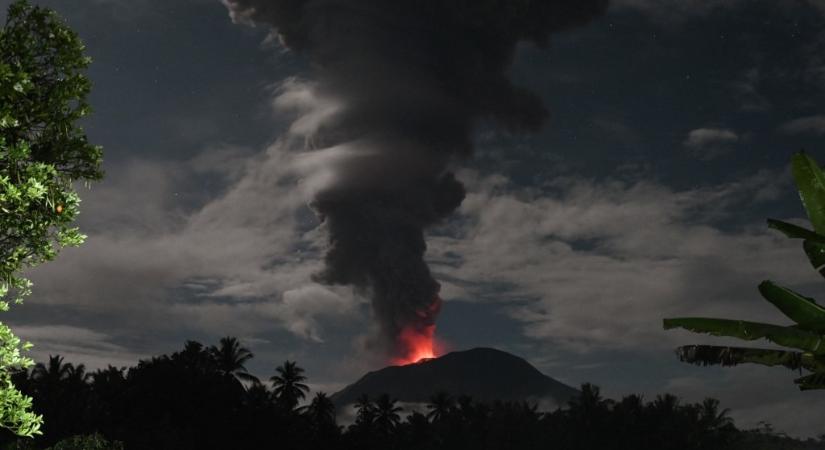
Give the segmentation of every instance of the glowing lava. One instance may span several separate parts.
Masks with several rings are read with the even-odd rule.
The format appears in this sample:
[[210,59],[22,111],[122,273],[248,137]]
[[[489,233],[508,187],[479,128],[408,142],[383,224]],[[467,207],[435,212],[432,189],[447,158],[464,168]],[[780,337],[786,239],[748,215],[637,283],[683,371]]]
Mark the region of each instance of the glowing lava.
[[404,328],[398,337],[399,344],[403,349],[403,355],[393,359],[393,364],[400,365],[404,365],[411,364],[436,357],[434,346],[434,339],[435,325],[430,325],[417,329],[412,327]]

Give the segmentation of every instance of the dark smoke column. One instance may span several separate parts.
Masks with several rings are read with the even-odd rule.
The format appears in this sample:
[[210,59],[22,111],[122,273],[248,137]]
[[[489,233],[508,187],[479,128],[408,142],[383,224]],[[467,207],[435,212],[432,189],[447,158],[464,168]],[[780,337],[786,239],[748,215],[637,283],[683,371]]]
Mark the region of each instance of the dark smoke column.
[[424,229],[455,211],[465,196],[464,188],[447,169],[453,161],[472,154],[471,133],[479,119],[492,119],[510,132],[538,130],[547,115],[540,98],[508,81],[505,72],[512,60],[516,43],[523,40],[545,45],[551,33],[585,24],[606,10],[606,0],[223,0],[235,21],[271,25],[285,47],[307,56],[314,66],[314,95],[339,105],[334,111],[323,115],[311,140],[315,148],[333,149],[351,156],[331,162],[335,180],[318,193],[312,205],[328,229],[330,246],[325,257],[325,269],[316,276],[321,283],[355,285],[371,295],[374,314],[380,324],[380,345],[397,361],[414,361],[422,346],[431,345],[435,319],[440,308],[439,288],[423,258],[425,250]]

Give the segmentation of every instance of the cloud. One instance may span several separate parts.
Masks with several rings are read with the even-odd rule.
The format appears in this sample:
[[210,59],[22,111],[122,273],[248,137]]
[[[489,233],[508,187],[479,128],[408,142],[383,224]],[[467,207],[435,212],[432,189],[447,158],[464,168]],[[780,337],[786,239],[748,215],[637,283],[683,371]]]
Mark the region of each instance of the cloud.
[[690,131],[683,144],[686,147],[695,155],[702,160],[709,160],[714,159],[731,151],[733,145],[739,142],[740,138],[738,134],[732,130],[728,129],[710,128],[698,128]]
[[730,9],[738,7],[745,2],[741,0],[686,0],[675,2],[664,2],[657,0],[613,0],[610,7],[614,10],[635,10],[643,13],[658,22],[672,24],[682,22],[689,18],[705,16],[719,9]]
[[[665,2],[658,0],[612,0],[611,7],[613,11],[634,10],[644,13],[657,22],[671,25],[678,24],[692,18],[700,18],[705,17],[717,11],[725,9],[731,10],[742,7],[752,6],[752,2],[744,0],[684,0],[676,2]],[[825,16],[825,0],[805,0],[805,3],[813,7]],[[792,7],[796,6],[796,2],[783,2]]]
[[64,361],[75,364],[84,363],[88,371],[105,368],[110,364],[118,367],[134,365],[138,359],[150,356],[134,352],[120,345],[114,344],[111,336],[86,328],[63,325],[44,325],[40,326],[26,325],[19,325],[14,327],[15,334],[23,340],[36,343],[27,356],[32,358],[36,361],[47,361],[49,356],[58,354],[64,357]]
[[784,133],[791,134],[812,134],[821,135],[825,134],[825,115],[815,115],[806,117],[799,118],[786,122],[780,126],[779,130]]
[[809,268],[797,245],[760,224],[725,232],[720,224],[735,219],[735,210],[753,207],[756,198],[771,198],[776,191],[762,192],[768,185],[778,183],[776,174],[762,172],[737,182],[678,192],[652,182],[595,181],[577,178],[558,179],[541,189],[513,188],[503,176],[484,176],[468,171],[461,174],[471,190],[450,232],[430,237],[428,257],[438,278],[445,278],[463,288],[444,298],[448,301],[495,302],[503,306],[511,318],[521,323],[523,333],[529,338],[548,344],[551,348],[585,352],[597,349],[664,349],[685,339],[660,329],[662,317],[689,315],[710,315],[781,321],[781,315],[759,300],[755,285],[767,277],[792,285],[808,285],[819,280],[815,272]]
[[89,191],[81,190],[82,202],[81,229],[90,236],[80,248],[64,250],[58,259],[30,271],[36,287],[31,303],[96,312],[99,331],[122,335],[137,331],[150,322],[156,332],[184,331],[223,334],[235,330],[246,336],[279,328],[316,342],[323,340],[323,319],[338,320],[355,315],[361,300],[348,289],[322,287],[309,279],[320,267],[320,247],[325,245],[313,212],[305,205],[312,192],[301,179],[313,180],[313,168],[279,142],[260,154],[232,146],[212,146],[191,160],[180,163],[132,160],[108,169],[107,179]]

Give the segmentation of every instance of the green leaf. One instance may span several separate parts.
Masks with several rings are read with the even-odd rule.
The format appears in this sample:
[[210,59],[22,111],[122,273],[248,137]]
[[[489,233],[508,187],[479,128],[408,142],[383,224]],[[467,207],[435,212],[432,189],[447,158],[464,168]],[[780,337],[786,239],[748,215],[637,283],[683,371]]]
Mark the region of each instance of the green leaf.
[[793,380],[798,386],[800,390],[804,390],[825,389],[825,372],[818,372]]
[[751,363],[769,366],[783,366],[793,370],[803,368],[813,371],[825,371],[825,358],[815,356],[809,353],[793,352],[778,350],[738,347],[701,345],[690,345],[677,348],[676,353],[681,361],[702,366],[711,365],[733,366],[745,363]]
[[819,305],[812,299],[801,295],[789,289],[777,285],[767,280],[759,284],[759,290],[762,296],[780,310],[785,315],[796,323],[803,329],[820,333],[825,332],[825,308]]
[[825,236],[819,234],[799,226],[775,219],[767,219],[768,226],[781,232],[790,238],[794,238],[805,239],[825,245]]
[[825,345],[823,345],[823,336],[815,333],[792,327],[785,327],[776,325],[736,320],[705,318],[675,318],[671,319],[663,319],[664,329],[681,328],[695,332],[705,333],[717,336],[724,336],[733,337],[745,340],[754,340],[763,338],[780,345],[807,351],[817,355],[825,354]]
[[808,240],[806,239],[803,243],[803,248],[813,268],[819,272],[825,278],[825,244]]
[[793,155],[792,160],[792,173],[798,189],[801,200],[808,216],[816,232],[821,234],[825,232],[825,177],[817,164],[813,159],[803,152],[800,152]]

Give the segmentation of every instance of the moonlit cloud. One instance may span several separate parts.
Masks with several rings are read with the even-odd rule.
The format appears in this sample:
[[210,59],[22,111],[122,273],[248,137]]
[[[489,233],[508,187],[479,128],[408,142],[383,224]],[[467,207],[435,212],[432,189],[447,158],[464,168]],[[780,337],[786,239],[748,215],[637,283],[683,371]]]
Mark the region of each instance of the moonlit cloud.
[[728,129],[712,128],[698,128],[690,131],[683,143],[692,153],[701,159],[706,160],[710,160],[729,152],[732,150],[731,146],[739,142],[740,138],[738,134],[732,130]]
[[[700,314],[776,319],[770,308],[760,304],[755,286],[766,277],[794,285],[817,283],[818,275],[810,270],[797,245],[760,224],[752,224],[736,232],[725,232],[717,225],[732,216],[734,209],[771,196],[760,192],[774,182],[774,174],[762,173],[740,181],[696,190],[676,191],[651,182],[595,181],[575,178],[555,181],[548,186],[554,194],[512,187],[504,177],[465,172],[463,176],[472,188],[461,210],[460,227],[449,236],[432,237],[430,248],[434,268],[461,286],[447,301],[491,301],[514,306],[508,310],[511,317],[522,323],[523,332],[531,338],[580,351],[611,348],[663,349],[684,339],[661,330],[661,319],[666,316]],[[484,289],[493,283],[512,287],[504,291]]]
[[779,128],[783,133],[792,134],[806,134],[825,135],[825,115],[814,115],[816,116],[811,116],[799,118],[783,123]]

